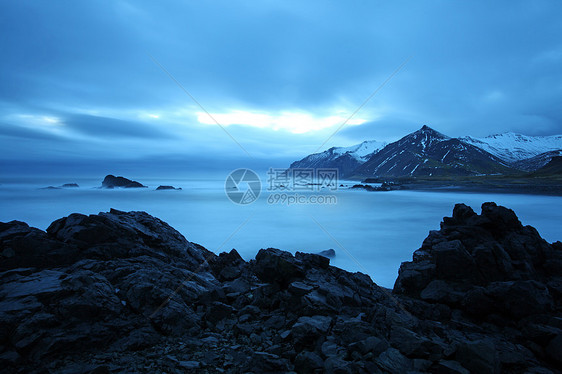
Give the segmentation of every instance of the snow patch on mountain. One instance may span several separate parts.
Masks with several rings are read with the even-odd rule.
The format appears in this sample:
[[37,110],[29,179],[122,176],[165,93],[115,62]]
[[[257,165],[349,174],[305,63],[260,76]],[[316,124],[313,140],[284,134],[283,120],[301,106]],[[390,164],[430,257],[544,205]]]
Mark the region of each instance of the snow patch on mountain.
[[339,177],[344,178],[375,154],[386,146],[386,143],[372,140],[367,141],[348,147],[333,147],[323,152],[309,155],[302,159],[291,164],[290,168],[337,168],[339,171]]
[[458,138],[464,142],[475,146],[484,150],[509,163],[512,163],[533,157],[545,152],[558,150],[562,150],[562,135],[544,136],[529,136],[510,132],[501,134],[497,134],[481,138],[471,137],[469,136]]
[[[385,142],[381,142],[374,140],[366,141],[359,144],[354,145],[349,147],[336,147],[332,148],[334,154],[342,155],[347,153],[361,163],[366,161],[371,156],[386,146],[388,144]],[[322,154],[317,155],[323,155]]]

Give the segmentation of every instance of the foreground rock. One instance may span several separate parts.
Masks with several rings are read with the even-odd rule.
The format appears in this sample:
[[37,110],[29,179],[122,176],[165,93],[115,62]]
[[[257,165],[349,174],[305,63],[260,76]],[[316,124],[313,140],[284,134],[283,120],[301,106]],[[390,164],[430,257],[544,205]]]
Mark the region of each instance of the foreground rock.
[[145,188],[147,187],[138,182],[119,176],[107,175],[102,182],[102,188],[110,188],[108,189],[117,188]]
[[18,222],[0,223],[0,365],[11,372],[213,372],[384,373],[430,372],[435,373],[557,373],[562,364],[561,263],[562,243],[547,244],[533,228],[522,226],[512,210],[485,203],[480,216],[464,205],[456,205],[452,218],[445,218],[440,231],[431,232],[411,262],[403,264],[393,292],[377,286],[368,276],[331,267],[327,257],[298,252],[294,255],[277,249],[262,249],[253,261],[245,262],[235,250],[217,255],[187,240],[167,224],[143,212],[112,212],[89,216],[74,214],[54,222],[45,232]]

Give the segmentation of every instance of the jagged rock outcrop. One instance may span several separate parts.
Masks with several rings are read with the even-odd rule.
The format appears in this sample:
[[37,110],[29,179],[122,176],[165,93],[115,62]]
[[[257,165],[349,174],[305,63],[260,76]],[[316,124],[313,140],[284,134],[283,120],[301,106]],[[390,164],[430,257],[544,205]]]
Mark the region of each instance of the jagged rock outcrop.
[[559,373],[562,344],[562,280],[560,274],[562,243],[547,244],[533,228],[522,226],[512,210],[485,203],[479,216],[466,206],[457,204],[451,218],[445,218],[440,231],[431,232],[411,262],[403,264],[393,292],[375,285],[365,274],[347,272],[329,265],[329,258],[314,254],[291,253],[275,249],[261,249],[254,260],[246,263],[235,250],[217,255],[190,241],[162,221],[143,212],[112,211],[89,216],[74,214],[53,222],[45,232],[16,221],[0,224],[0,366],[11,372],[190,372],[406,373],[411,372],[451,373],[509,372]]
[[492,203],[485,203],[482,207],[482,214],[478,215],[469,207],[463,204],[456,205],[452,217],[445,217],[439,231],[432,231],[424,241],[421,248],[414,252],[413,261],[402,264],[394,289],[395,293],[409,295],[433,302],[437,302],[459,309],[476,316],[504,315],[518,319],[537,313],[548,312],[554,308],[554,299],[551,294],[562,292],[557,278],[561,275],[562,259],[562,245],[558,242],[552,245],[543,240],[534,228],[522,225],[513,211]]

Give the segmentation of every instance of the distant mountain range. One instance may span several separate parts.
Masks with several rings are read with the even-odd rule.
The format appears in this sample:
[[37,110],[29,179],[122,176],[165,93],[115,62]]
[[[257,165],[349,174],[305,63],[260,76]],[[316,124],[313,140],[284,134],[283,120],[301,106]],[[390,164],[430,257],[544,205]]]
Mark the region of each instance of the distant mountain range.
[[312,154],[291,164],[291,168],[339,168],[340,179],[348,178],[357,179],[372,177],[396,178],[401,177],[433,177],[514,174],[535,171],[548,164],[554,157],[562,155],[562,136],[540,136],[534,137],[511,133],[494,135],[483,138],[466,137],[458,138],[451,138],[427,126],[423,127],[391,144],[374,141],[366,141],[351,147],[333,147],[321,153]]

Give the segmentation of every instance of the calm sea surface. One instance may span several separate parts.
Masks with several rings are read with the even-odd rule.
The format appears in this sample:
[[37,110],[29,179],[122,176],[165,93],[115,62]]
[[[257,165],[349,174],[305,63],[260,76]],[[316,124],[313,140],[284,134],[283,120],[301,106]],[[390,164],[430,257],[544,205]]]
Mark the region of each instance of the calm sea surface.
[[[178,179],[139,179],[150,188],[105,190],[94,188],[100,185],[100,179],[53,179],[46,183],[30,179],[18,182],[2,181],[0,185],[0,221],[20,220],[44,230],[54,220],[74,212],[93,214],[113,208],[126,211],[142,210],[160,218],[182,233],[188,240],[198,243],[217,253],[236,248],[246,260],[252,259],[260,248],[274,247],[290,251],[316,252],[331,248],[336,250],[337,255],[332,264],[350,271],[366,272],[381,286],[392,287],[401,261],[411,260],[412,252],[419,247],[429,230],[438,229],[442,216],[450,216],[455,203],[465,203],[479,213],[482,202],[492,201],[510,208],[516,212],[523,224],[534,226],[548,242],[562,240],[562,198],[553,196],[474,193],[398,191],[386,192],[371,192],[342,189],[336,191],[286,192],[287,200],[297,192],[301,203],[291,203],[263,188],[259,200],[247,205],[238,205],[231,202],[225,194],[223,178],[182,180]],[[47,190],[39,189],[48,185],[58,185],[71,182],[79,183],[81,188],[71,189]],[[160,183],[182,187],[183,191],[154,191]],[[317,203],[320,199],[332,203]]]

